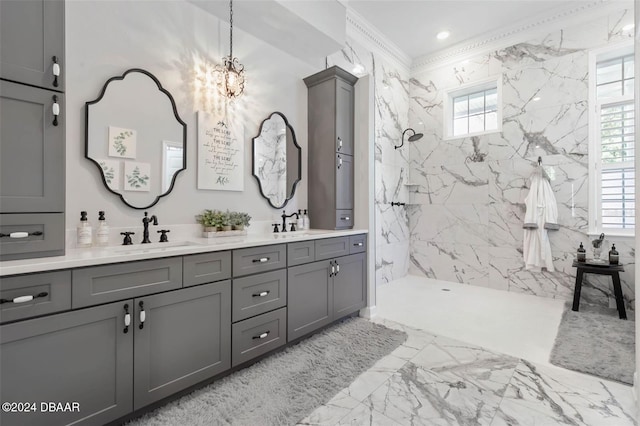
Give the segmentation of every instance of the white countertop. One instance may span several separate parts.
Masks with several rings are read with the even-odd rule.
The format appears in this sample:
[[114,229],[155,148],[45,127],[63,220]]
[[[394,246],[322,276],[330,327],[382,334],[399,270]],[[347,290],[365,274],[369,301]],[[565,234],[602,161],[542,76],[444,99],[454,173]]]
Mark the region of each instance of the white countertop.
[[133,261],[178,256],[235,249],[326,238],[355,235],[367,233],[367,229],[351,230],[315,230],[269,234],[251,234],[239,237],[205,238],[190,238],[186,240],[165,243],[137,244],[126,246],[119,246],[67,249],[65,256],[58,256],[0,262],[0,276],[56,270]]

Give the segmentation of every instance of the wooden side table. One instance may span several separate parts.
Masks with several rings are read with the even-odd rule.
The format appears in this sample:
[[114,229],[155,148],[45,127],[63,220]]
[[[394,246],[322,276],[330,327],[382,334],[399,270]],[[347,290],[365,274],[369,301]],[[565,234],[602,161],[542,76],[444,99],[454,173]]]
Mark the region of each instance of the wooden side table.
[[619,272],[624,271],[622,264],[614,265],[604,264],[601,266],[588,264],[584,262],[579,262],[574,259],[572,266],[577,268],[577,272],[575,284],[572,311],[579,311],[580,297],[583,277],[584,273],[588,273],[602,275],[608,275],[612,277],[616,304],[620,319],[627,319],[619,275]]

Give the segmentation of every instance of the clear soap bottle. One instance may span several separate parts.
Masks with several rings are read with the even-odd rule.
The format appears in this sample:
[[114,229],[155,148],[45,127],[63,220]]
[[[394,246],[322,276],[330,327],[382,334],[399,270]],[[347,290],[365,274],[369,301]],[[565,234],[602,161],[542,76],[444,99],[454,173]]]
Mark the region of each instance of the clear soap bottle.
[[105,211],[99,211],[98,226],[96,232],[96,245],[103,247],[108,245],[109,241],[109,227],[106,221],[105,216]]
[[304,230],[309,230],[310,228],[310,220],[307,211],[307,209],[305,209],[303,215]]
[[298,210],[298,216],[296,228],[300,231],[305,229],[305,224],[304,217],[302,213],[302,210]]
[[87,218],[87,211],[81,211],[81,218],[77,228],[77,247],[84,248],[91,247],[92,243],[92,227]]

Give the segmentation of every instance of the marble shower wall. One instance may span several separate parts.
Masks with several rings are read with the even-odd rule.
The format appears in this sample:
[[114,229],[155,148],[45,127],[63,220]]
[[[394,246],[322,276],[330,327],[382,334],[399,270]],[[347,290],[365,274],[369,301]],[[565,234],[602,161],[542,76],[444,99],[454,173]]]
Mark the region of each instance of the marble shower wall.
[[409,222],[406,207],[391,207],[391,202],[406,202],[408,198],[407,182],[409,165],[408,160],[409,148],[405,146],[395,151],[394,146],[399,145],[403,130],[407,128],[409,104],[409,68],[391,60],[375,49],[367,47],[350,37],[346,46],[342,51],[327,58],[328,66],[337,65],[352,73],[359,75],[368,74],[372,75],[374,80],[375,170],[375,225],[376,247],[376,284],[388,282],[406,275],[409,267]]
[[[539,37],[474,58],[465,63],[438,67],[412,76],[410,83],[410,102],[409,121],[412,128],[425,133],[425,137],[410,146],[410,181],[418,185],[410,187],[410,273],[445,280],[547,297],[571,299],[576,271],[570,266],[580,241],[589,248],[588,223],[588,50],[630,39],[631,34],[622,32],[621,27],[633,20],[633,10],[627,10],[577,26],[544,34]],[[496,75],[502,75],[503,128],[501,132],[469,138],[443,140],[443,98],[445,90]],[[560,230],[549,232],[556,272],[525,271],[522,253],[523,235],[524,199],[528,192],[528,179],[537,165],[537,156],[542,156],[544,168],[550,176],[558,205]],[[632,307],[634,300],[634,239],[609,237],[617,246],[626,270],[621,277],[626,304]],[[583,289],[583,300],[607,305],[614,295],[609,280],[596,281],[592,279]]]

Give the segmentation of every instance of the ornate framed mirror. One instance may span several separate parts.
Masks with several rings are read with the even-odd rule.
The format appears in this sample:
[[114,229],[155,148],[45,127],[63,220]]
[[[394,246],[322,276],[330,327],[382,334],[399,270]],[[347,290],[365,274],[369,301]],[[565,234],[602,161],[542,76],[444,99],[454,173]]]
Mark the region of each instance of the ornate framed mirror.
[[186,168],[186,152],[187,126],[178,114],[175,102],[171,95],[151,73],[142,69],[129,69],[121,76],[115,76],[106,81],[98,98],[85,104],[85,156],[97,166],[105,187],[120,198],[127,206],[137,209],[146,209],[156,204],[160,198],[166,196],[172,191],[177,175]]
[[269,203],[273,207],[279,209],[285,207],[289,200],[294,196],[296,187],[301,178],[301,149],[297,142],[294,130],[289,124],[285,116],[279,112],[274,112],[263,121],[260,127],[259,134],[253,140],[253,175],[257,180],[261,194]]

